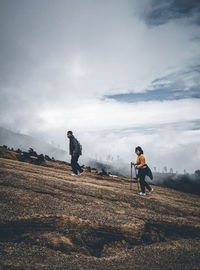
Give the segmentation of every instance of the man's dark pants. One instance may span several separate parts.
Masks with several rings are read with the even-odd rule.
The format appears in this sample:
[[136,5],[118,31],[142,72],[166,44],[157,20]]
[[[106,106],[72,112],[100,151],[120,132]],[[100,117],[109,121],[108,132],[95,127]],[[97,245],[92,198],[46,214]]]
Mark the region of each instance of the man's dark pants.
[[75,155],[74,157],[72,154],[71,162],[71,166],[74,174],[78,174],[77,173],[78,170],[81,174],[83,171],[79,164],[78,163],[79,155]]
[[138,176],[138,177],[140,180],[141,191],[144,193],[145,193],[145,187],[150,191],[151,191],[151,187],[149,185],[145,180],[146,173],[146,169],[145,168],[143,169],[139,169]]

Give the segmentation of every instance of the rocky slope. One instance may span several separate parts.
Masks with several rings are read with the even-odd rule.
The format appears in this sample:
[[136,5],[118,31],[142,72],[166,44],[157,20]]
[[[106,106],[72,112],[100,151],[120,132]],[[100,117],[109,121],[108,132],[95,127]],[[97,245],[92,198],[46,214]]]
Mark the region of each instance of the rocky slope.
[[199,269],[200,261],[199,257],[200,213],[200,200],[198,195],[192,195],[161,187],[154,186],[154,191],[151,195],[140,197],[137,191],[137,184],[133,182],[131,191],[128,179],[97,175],[94,171],[89,172],[85,169],[83,175],[75,178],[70,175],[71,171],[69,165],[57,162],[46,162],[45,166],[40,166],[1,157],[0,162],[0,245],[0,269],[182,269]]

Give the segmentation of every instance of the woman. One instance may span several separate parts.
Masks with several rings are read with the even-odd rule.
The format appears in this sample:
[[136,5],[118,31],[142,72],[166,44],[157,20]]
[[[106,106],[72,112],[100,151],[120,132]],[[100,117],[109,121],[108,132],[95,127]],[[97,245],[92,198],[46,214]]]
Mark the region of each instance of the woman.
[[135,153],[136,153],[138,157],[137,158],[136,163],[132,163],[137,170],[138,168],[138,173],[137,178],[141,179],[140,180],[141,192],[140,191],[139,195],[146,195],[145,191],[145,187],[149,190],[148,194],[150,194],[153,190],[145,180],[145,176],[148,175],[148,170],[150,170],[146,163],[145,157],[144,157],[142,148],[139,146],[135,148]]

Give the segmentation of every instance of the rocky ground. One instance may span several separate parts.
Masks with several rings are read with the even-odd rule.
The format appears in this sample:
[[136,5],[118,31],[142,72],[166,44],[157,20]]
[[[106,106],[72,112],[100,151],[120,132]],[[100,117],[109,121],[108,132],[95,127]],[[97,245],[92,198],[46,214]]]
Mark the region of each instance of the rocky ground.
[[75,177],[70,175],[71,171],[69,165],[55,162],[46,162],[45,166],[35,165],[11,159],[0,158],[0,269],[111,269],[189,269],[200,269],[200,258],[199,254],[200,244],[200,199],[198,195],[193,195],[153,185],[154,191],[151,195],[142,197],[138,195],[136,182],[132,184],[132,190],[130,190],[130,183],[128,179],[100,176],[96,173],[85,170],[83,176]]

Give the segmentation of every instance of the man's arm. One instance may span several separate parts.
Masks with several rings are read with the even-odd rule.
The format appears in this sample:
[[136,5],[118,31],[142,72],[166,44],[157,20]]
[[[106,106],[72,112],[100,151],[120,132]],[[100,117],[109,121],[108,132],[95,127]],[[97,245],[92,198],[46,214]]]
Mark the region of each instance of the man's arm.
[[75,155],[78,155],[79,153],[79,146],[78,141],[74,138],[72,142],[73,144],[73,153],[71,154]]

